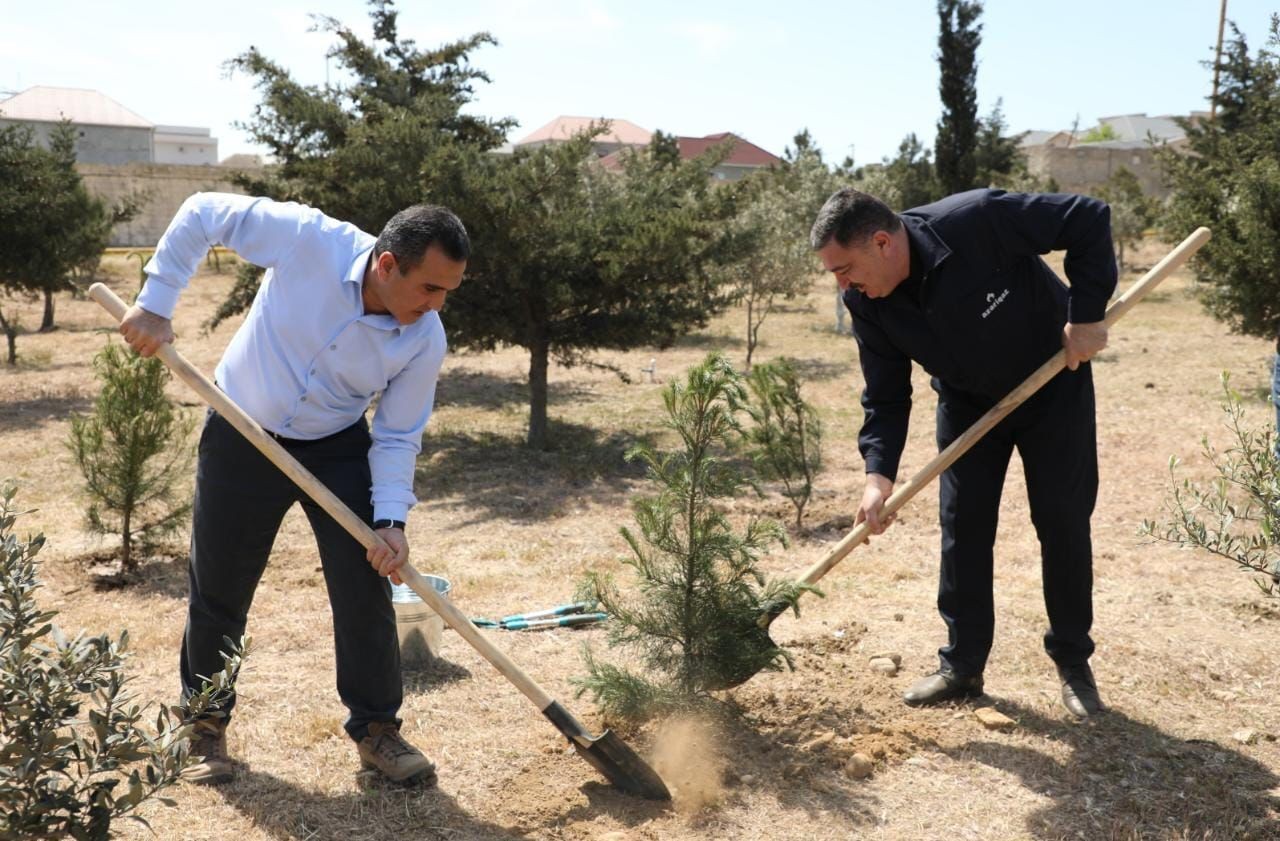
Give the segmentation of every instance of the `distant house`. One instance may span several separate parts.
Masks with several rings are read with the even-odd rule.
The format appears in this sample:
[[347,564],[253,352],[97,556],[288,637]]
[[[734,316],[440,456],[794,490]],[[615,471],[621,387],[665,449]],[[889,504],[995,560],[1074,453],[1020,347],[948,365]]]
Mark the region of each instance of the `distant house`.
[[[758,146],[732,133],[723,132],[701,137],[676,137],[680,156],[684,160],[694,159],[714,147],[727,142],[731,144],[728,155],[712,171],[712,178],[719,181],[735,181],[754,171],[779,164],[782,160]],[[618,171],[622,169],[621,155],[625,152],[621,150],[602,158],[601,165],[607,170]]]
[[98,91],[86,89],[36,86],[0,101],[0,125],[24,124],[32,128],[38,141],[47,146],[53,129],[64,120],[70,120],[77,132],[76,155],[79,162],[115,165],[152,162],[154,157],[153,141],[155,125]]
[[[29,126],[39,142],[47,146],[51,133],[60,122],[69,120],[75,132],[76,168],[89,191],[113,204],[128,197],[144,199],[139,215],[114,227],[108,244],[115,246],[154,246],[185,197],[202,190],[241,191],[230,179],[235,170],[218,166],[217,142],[208,128],[154,124],[101,92],[89,89],[37,86],[0,100],[0,126],[18,124]],[[239,163],[241,168],[260,167],[262,162],[255,158]]]
[[[1185,132],[1170,115],[1153,117],[1140,113],[1099,118],[1096,128],[1084,132],[1058,131],[1030,131],[1020,138],[1021,149],[1026,154],[1030,172],[1042,178],[1052,178],[1061,190],[1068,192],[1093,193],[1123,166],[1137,176],[1145,194],[1164,198],[1168,193],[1151,145],[1166,145],[1174,149],[1185,149],[1187,144]],[[1110,139],[1084,142],[1083,137],[1110,134]],[[1202,111],[1191,114],[1193,120],[1205,116]]]
[[687,137],[677,137],[681,159],[692,159],[702,154],[714,146],[727,142],[732,144],[728,156],[712,170],[712,176],[718,180],[738,180],[753,171],[781,164],[781,159],[760,147],[734,134],[727,132],[722,132],[699,138]]
[[47,145],[51,132],[58,123],[68,119],[76,130],[76,162],[84,164],[122,165],[135,163],[192,164],[217,164],[217,141],[207,128],[176,126],[157,126],[104,94],[92,89],[35,86],[0,101],[0,125],[23,124],[30,126],[41,143]]
[[[607,118],[595,118],[568,116],[560,116],[514,143],[514,147],[534,148],[551,143],[564,142],[576,135],[587,130],[591,125],[605,123]],[[624,119],[607,119],[609,127],[606,132],[597,136],[593,145],[597,155],[603,157],[625,148],[645,146],[651,141],[652,133]]]

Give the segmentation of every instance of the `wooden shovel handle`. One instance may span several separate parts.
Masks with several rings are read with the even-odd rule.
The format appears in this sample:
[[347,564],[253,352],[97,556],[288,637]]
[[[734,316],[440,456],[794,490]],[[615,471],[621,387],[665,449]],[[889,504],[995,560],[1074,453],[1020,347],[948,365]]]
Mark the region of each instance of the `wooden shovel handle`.
[[[891,495],[884,505],[882,517],[898,511],[925,486],[944,471],[1014,409],[1065,368],[1065,350],[1060,350]],[[1107,309],[1104,322],[1109,328],[1150,291],[1197,252],[1211,238],[1209,229],[1201,226],[1151,269]],[[814,584],[855,548],[866,540],[870,533],[869,524],[865,521],[856,526],[832,548],[827,555],[808,569],[800,579],[803,584]]]
[[[366,548],[385,545],[381,538],[305,468],[197,368],[192,365],[170,344],[163,344],[156,354],[173,372],[196,392]],[[398,571],[401,578],[433,610],[542,711],[555,701],[499,649],[485,638],[451,601],[440,596],[414,567],[407,563]],[[95,282],[87,293],[119,322],[127,310],[126,304],[105,285]]]

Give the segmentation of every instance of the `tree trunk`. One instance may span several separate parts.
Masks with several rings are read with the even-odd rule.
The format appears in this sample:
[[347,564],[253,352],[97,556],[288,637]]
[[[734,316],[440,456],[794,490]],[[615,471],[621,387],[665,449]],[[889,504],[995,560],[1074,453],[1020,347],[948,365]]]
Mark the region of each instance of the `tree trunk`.
[[11,323],[6,319],[2,310],[0,310],[0,327],[6,336],[8,351],[7,363],[11,366],[16,365],[16,337],[18,325],[16,319]]
[[121,574],[131,572],[133,566],[132,553],[131,512],[127,510],[123,512],[122,527],[122,551]]
[[751,370],[752,361],[756,340],[756,330],[753,321],[754,302],[751,297],[748,297],[747,304],[747,350],[745,364],[746,372]]
[[549,344],[544,338],[536,341],[531,349],[529,376],[530,396],[530,416],[527,443],[530,448],[542,450],[547,448],[547,405]]
[[54,298],[54,291],[50,289],[45,289],[43,293],[44,295],[44,310],[40,328],[40,332],[47,332],[54,329],[54,315],[55,311]]

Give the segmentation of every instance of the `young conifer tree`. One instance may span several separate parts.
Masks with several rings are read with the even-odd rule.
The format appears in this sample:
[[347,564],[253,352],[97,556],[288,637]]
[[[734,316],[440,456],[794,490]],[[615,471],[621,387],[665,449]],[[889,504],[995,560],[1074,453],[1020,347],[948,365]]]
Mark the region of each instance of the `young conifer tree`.
[[189,440],[194,422],[181,416],[163,392],[170,375],[158,358],[145,359],[111,342],[95,357],[94,365],[101,387],[92,415],[72,417],[68,444],[83,474],[92,503],[86,513],[88,528],[98,534],[120,534],[122,541],[121,573],[131,572],[139,565],[134,552],[135,539],[146,545],[178,528],[190,510],[190,501],[176,502],[178,482],[188,474],[193,455]]
[[705,703],[712,689],[733,684],[736,677],[789,662],[786,652],[760,633],[757,619],[778,603],[793,607],[802,588],[791,581],[766,581],[756,565],[760,554],[785,538],[777,523],[753,518],[738,532],[718,503],[738,496],[751,485],[727,454],[727,442],[741,431],[737,418],[746,396],[742,378],[720,354],[713,354],[663,391],[668,427],[678,435],[681,447],[671,452],[658,452],[644,444],[633,448],[628,457],[642,460],[657,494],[636,500],[634,509],[638,534],[625,527],[621,531],[633,554],[625,562],[636,572],[636,591],[625,597],[608,576],[592,575],[586,586],[611,617],[609,644],[637,654],[645,674],[598,661],[587,651],[588,676],[578,681],[582,691],[591,693],[605,715],[634,721]]
[[190,725],[196,718],[222,715],[217,709],[233,691],[249,642],[227,643],[223,671],[209,678],[184,706],[159,707],[153,733],[143,728],[142,719],[149,711],[135,703],[124,668],[127,632],[112,640],[108,635],[67,637],[52,621],[57,612],[41,610],[34,597],[40,586],[36,556],[44,544],[43,534],[20,540],[14,529],[21,513],[14,504],[16,489],[7,482],[0,491],[0,839],[105,839],[112,836],[113,822],[122,817],[146,823],[135,810],[151,797],[174,806],[163,794],[195,760],[189,754]]
[[752,399],[745,407],[755,423],[743,432],[748,454],[761,478],[782,482],[782,494],[791,501],[796,511],[796,527],[800,529],[804,510],[812,494],[813,479],[821,464],[821,445],[822,427],[816,412],[801,396],[799,379],[794,367],[785,357],[772,362],[756,366],[747,377]]

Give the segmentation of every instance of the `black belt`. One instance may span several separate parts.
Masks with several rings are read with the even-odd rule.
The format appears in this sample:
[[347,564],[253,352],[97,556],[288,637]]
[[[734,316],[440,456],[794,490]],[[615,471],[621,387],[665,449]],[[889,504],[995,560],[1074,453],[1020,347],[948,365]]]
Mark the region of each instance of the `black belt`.
[[320,444],[331,441],[350,432],[358,427],[367,427],[367,422],[363,416],[357,422],[335,433],[315,439],[302,439],[292,438],[264,429],[268,435],[283,445],[294,447],[306,447]]

